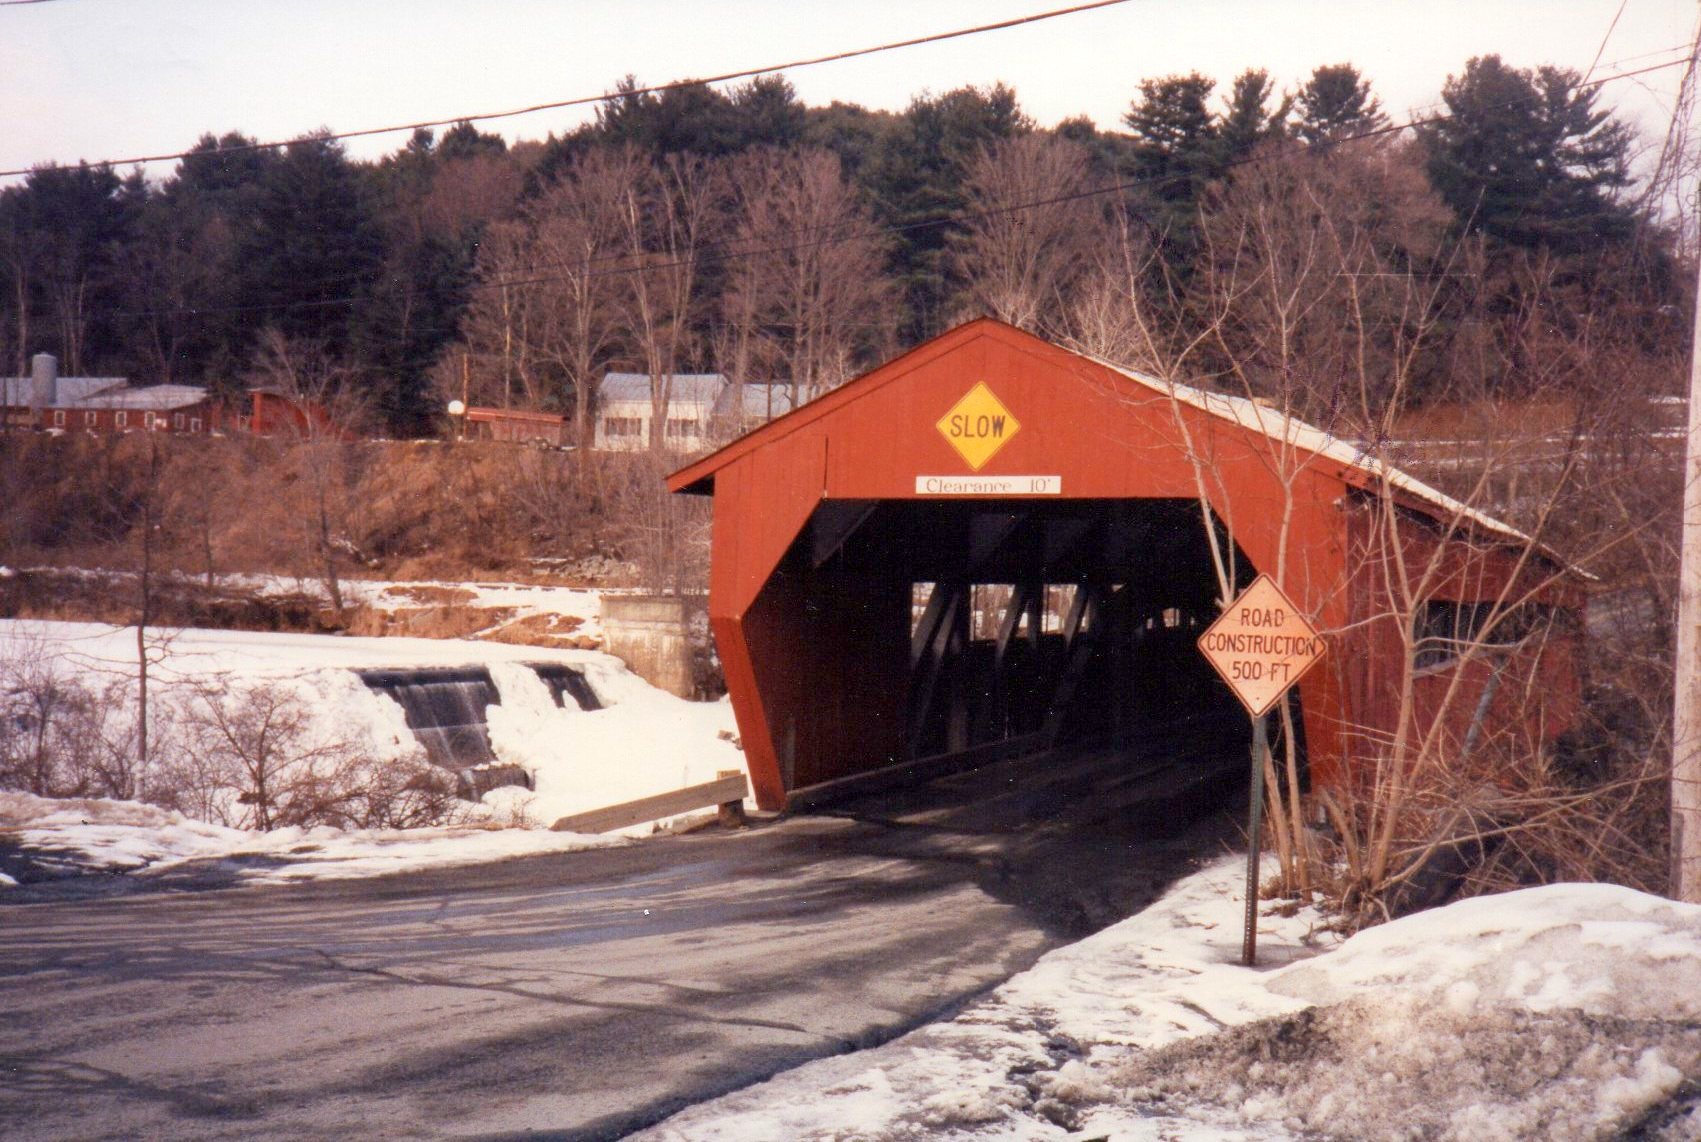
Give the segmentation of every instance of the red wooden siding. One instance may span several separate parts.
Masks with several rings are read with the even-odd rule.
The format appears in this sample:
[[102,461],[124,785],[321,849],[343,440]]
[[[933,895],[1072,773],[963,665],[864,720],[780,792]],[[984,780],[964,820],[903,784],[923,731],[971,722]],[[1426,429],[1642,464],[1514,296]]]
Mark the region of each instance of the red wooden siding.
[[[1397,629],[1355,627],[1385,583],[1368,557],[1359,499],[1366,475],[1339,460],[1286,447],[1267,434],[1154,391],[1113,369],[987,318],[957,328],[674,474],[672,489],[715,495],[710,614],[760,804],[778,808],[789,791],[898,760],[902,749],[912,573],[898,559],[888,573],[843,580],[829,567],[813,567],[797,542],[823,501],[931,502],[916,490],[918,476],[1053,476],[1061,478],[1061,497],[1027,496],[1025,504],[1120,500],[1206,500],[1251,564],[1272,575],[1321,630],[1333,633],[1331,657],[1299,685],[1312,777],[1334,782],[1368,730],[1390,725],[1389,684],[1406,649]],[[1493,598],[1501,586],[1552,581],[1543,597],[1570,607],[1581,601],[1575,582],[1542,556],[1520,562],[1515,551],[1413,528],[1404,539],[1414,556],[1440,550],[1450,566],[1440,597]],[[987,386],[1021,426],[979,470],[973,470],[935,427],[942,416],[980,382]],[[1575,693],[1575,664],[1557,647],[1538,663],[1560,696]],[[1551,738],[1570,718],[1560,700],[1540,731]]]

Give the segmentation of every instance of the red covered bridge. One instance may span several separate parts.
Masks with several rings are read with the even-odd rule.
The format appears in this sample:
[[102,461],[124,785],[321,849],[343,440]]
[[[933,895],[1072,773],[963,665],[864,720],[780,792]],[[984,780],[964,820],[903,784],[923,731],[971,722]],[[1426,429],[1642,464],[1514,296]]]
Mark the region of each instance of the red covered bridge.
[[1079,742],[1120,742],[1178,726],[1243,745],[1249,722],[1193,646],[1200,632],[1260,571],[1271,574],[1329,641],[1329,657],[1296,687],[1297,743],[1314,782],[1342,781],[1356,763],[1388,750],[1402,724],[1416,734],[1445,729],[1455,744],[1515,733],[1548,742],[1575,720],[1582,577],[1525,536],[1259,402],[1200,392],[1069,351],[988,318],[958,327],[675,473],[671,490],[715,496],[710,614],[759,804],[772,810],[875,776],[898,777],[941,759],[959,764]]

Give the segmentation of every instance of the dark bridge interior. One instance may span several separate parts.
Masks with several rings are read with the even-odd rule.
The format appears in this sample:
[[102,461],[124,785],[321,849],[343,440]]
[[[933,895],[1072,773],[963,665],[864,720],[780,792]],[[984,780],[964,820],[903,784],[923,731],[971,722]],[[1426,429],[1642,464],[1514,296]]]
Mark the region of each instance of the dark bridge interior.
[[[807,630],[807,641],[785,655],[797,668],[762,683],[781,736],[777,744],[786,786],[793,791],[925,759],[956,758],[968,764],[1050,749],[1141,752],[1157,741],[1185,742],[1188,751],[1243,757],[1250,730],[1246,713],[1194,647],[1198,636],[1217,614],[1218,572],[1196,499],[1011,500],[826,502],[819,507],[752,609],[752,634],[785,644]],[[1214,519],[1225,569],[1237,594],[1257,572]]]

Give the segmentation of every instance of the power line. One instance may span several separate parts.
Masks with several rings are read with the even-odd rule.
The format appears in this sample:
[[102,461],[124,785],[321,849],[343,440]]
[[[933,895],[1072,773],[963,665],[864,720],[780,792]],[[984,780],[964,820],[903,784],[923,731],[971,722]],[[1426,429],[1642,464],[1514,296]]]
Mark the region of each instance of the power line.
[[[508,118],[550,110],[610,102],[621,99],[762,76],[1020,26],[1131,2],[1127,0],[1091,0],[1071,6],[990,23],[778,64],[729,72],[704,78],[682,80],[596,95],[542,103],[514,109],[312,136],[328,140],[341,140]],[[118,167],[180,160],[202,152],[190,151],[103,160],[88,165]],[[286,147],[294,139],[219,148],[218,155]],[[0,170],[0,178],[30,174],[34,168]],[[0,0],[0,4],[11,3],[39,3],[47,0]]]
[[[589,258],[578,265],[600,267],[581,274],[546,274],[469,283],[464,287],[469,293],[523,287],[586,278],[620,276],[640,272],[683,268],[689,265],[720,264],[747,258],[809,249],[851,241],[892,237],[916,231],[1048,207],[1140,189],[1154,189],[1189,180],[1192,175],[1182,174],[1125,180],[1022,202],[996,205],[982,210],[952,212],[910,222],[867,227],[858,222],[843,223],[807,240],[754,247],[728,248],[724,242],[687,257],[661,262],[650,260],[631,262],[633,255],[626,251]],[[359,304],[375,300],[373,293],[291,302],[110,312],[109,317],[124,318],[297,311]],[[1335,140],[1293,144],[1282,156],[1300,151],[1327,151],[1388,136],[1445,121],[1447,113],[1437,113],[1379,127]],[[1672,67],[1689,65],[1691,58],[1686,49],[1686,57],[1573,84],[1567,90],[1578,91]],[[1278,155],[1258,151],[1223,163],[1226,172],[1273,160]],[[407,299],[423,296],[430,291],[409,288],[389,297]],[[1529,100],[1512,100],[1498,106],[1515,107]]]

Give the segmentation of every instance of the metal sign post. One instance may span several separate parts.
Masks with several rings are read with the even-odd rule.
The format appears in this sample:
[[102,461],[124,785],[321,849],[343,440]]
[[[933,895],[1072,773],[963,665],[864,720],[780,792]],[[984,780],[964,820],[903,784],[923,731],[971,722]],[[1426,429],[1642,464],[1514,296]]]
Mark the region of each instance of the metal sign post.
[[1232,602],[1198,640],[1199,649],[1246,708],[1253,721],[1248,864],[1243,962],[1251,967],[1256,961],[1256,915],[1264,775],[1263,760],[1268,748],[1267,713],[1326,651],[1325,642],[1270,577],[1261,574],[1245,592]]
[[1242,963],[1252,967],[1256,962],[1256,916],[1263,794],[1263,757],[1267,747],[1267,717],[1260,716],[1253,719],[1253,741],[1251,749],[1251,775],[1248,818],[1249,839],[1246,887],[1246,902],[1242,954]]

